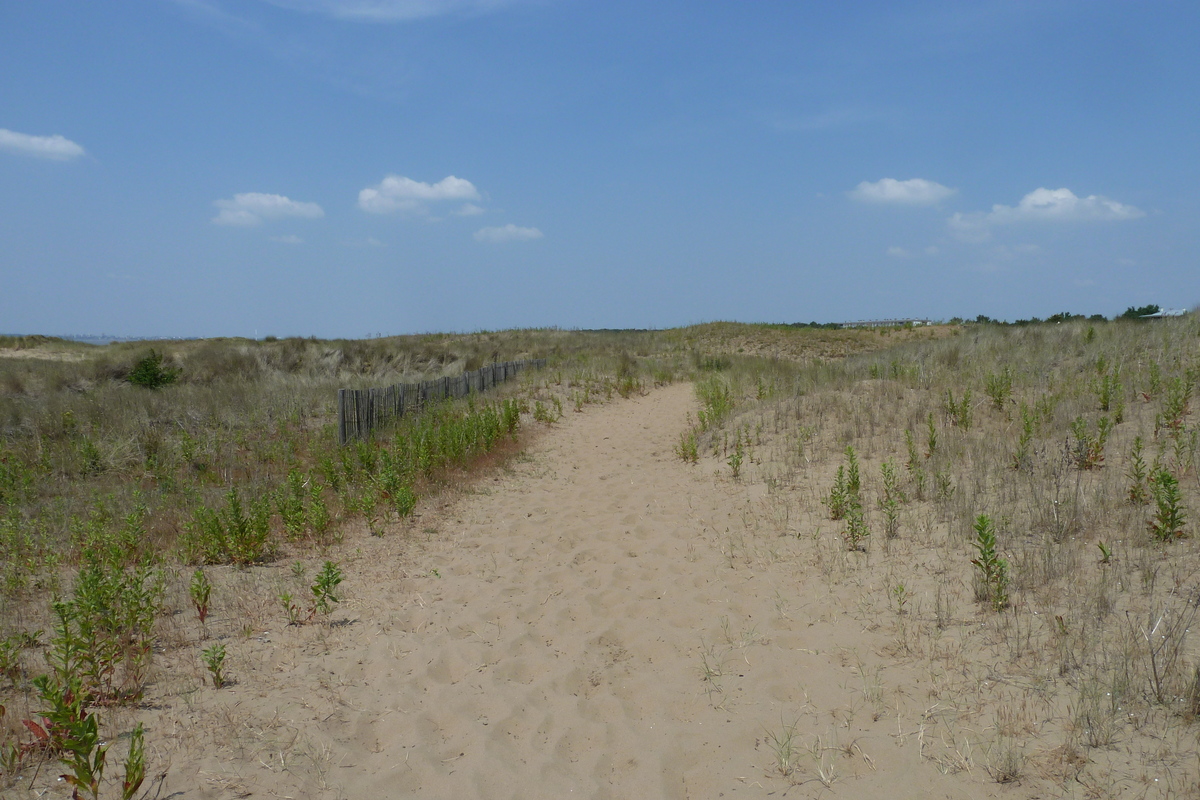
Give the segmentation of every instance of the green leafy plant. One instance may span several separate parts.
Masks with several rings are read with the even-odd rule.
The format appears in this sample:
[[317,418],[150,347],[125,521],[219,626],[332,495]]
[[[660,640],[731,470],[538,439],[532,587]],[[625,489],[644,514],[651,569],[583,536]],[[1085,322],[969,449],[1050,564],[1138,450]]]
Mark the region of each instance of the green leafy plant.
[[103,777],[108,746],[100,739],[97,716],[86,710],[91,698],[84,690],[79,677],[72,677],[64,681],[49,675],[41,675],[33,680],[43,707],[43,724],[26,720],[26,727],[53,752],[70,771],[60,776],[73,790],[73,797],[78,798],[82,790],[98,800],[100,783]]
[[697,463],[699,459],[697,434],[694,428],[689,428],[687,431],[681,432],[680,437],[675,450],[677,457],[686,462],[691,463]]
[[216,511],[203,507],[196,509],[193,523],[184,539],[184,551],[190,560],[211,564],[228,563],[243,566],[263,561],[272,554],[273,548],[270,539],[270,503],[265,499],[250,500],[248,511],[244,510],[241,497],[236,488],[231,488],[226,496],[227,505],[224,510]]
[[899,484],[899,478],[895,463],[886,460],[881,466],[881,471],[883,486],[883,493],[879,500],[879,506],[884,515],[886,537],[890,539],[898,535],[899,529],[899,510],[901,505],[907,502],[907,498]]
[[1159,467],[1151,476],[1150,489],[1156,509],[1148,525],[1152,533],[1159,541],[1169,541],[1185,537],[1186,510],[1184,506],[1177,478],[1165,469]]
[[310,588],[313,596],[313,613],[320,613],[327,616],[331,613],[334,605],[340,601],[335,592],[343,579],[342,573],[336,564],[331,561],[325,561],[321,570]]
[[988,602],[995,611],[1002,611],[1009,603],[1008,589],[1009,583],[1008,562],[999,556],[996,549],[996,537],[991,518],[982,514],[977,517],[973,527],[977,537],[973,544],[978,554],[971,562],[977,570],[976,594],[978,599]]
[[728,460],[732,476],[735,480],[739,478],[741,473],[741,468],[745,455],[741,433],[739,430],[735,443],[734,449],[730,454]]
[[209,672],[214,688],[221,689],[226,683],[224,672],[224,664],[226,656],[226,649],[224,645],[219,643],[215,643],[202,651],[202,659]]
[[999,374],[988,373],[985,379],[985,390],[992,402],[993,407],[997,410],[1005,410],[1007,402],[1011,399],[1013,384],[1013,373],[1009,366],[1005,365]]
[[943,402],[943,409],[949,418],[952,425],[966,431],[970,430],[973,420],[972,416],[971,393],[969,388],[964,390],[961,398],[956,401],[952,389],[947,388],[945,398]]
[[1105,542],[1101,541],[1096,543],[1101,553],[1100,563],[1103,565],[1109,565],[1112,561],[1112,550]]
[[1129,466],[1126,472],[1126,476],[1130,481],[1127,493],[1128,503],[1139,505],[1148,503],[1150,499],[1150,493],[1147,480],[1148,474],[1144,458],[1142,454],[1143,448],[1143,439],[1139,436],[1134,439],[1130,454]]
[[150,389],[157,389],[174,383],[179,375],[179,370],[163,366],[164,356],[151,348],[148,354],[138,361],[128,375],[127,379],[130,383]]
[[1094,469],[1102,465],[1105,457],[1104,450],[1108,437],[1112,429],[1112,423],[1109,417],[1103,416],[1096,421],[1094,433],[1084,417],[1077,417],[1071,425],[1071,429],[1074,439],[1072,450],[1072,455],[1076,468],[1082,470],[1089,470]]
[[207,576],[202,568],[197,568],[193,574],[189,587],[189,593],[191,601],[197,613],[200,622],[204,624],[208,615],[212,586]]
[[925,458],[932,458],[937,451],[938,443],[938,436],[933,412],[929,412],[927,419],[927,444]]

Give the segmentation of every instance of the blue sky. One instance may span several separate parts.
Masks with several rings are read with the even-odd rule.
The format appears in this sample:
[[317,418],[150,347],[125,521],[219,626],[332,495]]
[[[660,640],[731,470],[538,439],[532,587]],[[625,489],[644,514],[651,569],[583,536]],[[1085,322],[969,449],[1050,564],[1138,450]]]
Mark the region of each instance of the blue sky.
[[742,2],[570,0],[0,0],[0,332],[181,336],[345,336],[521,327],[667,327],[710,320],[793,321],[986,315],[1011,319],[1061,312],[1117,314],[1130,305],[1190,306],[1200,302],[1200,48],[1200,5],[1192,2]]

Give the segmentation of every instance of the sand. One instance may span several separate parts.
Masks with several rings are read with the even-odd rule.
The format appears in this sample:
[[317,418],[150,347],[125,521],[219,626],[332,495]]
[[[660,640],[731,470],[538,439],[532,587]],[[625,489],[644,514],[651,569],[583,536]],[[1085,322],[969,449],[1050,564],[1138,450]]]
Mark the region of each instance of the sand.
[[734,480],[713,461],[685,465],[672,451],[696,406],[691,385],[679,384],[568,415],[533,438],[523,456],[459,495],[378,537],[352,536],[337,554],[347,578],[331,625],[286,626],[271,592],[291,579],[287,563],[257,576],[237,602],[230,598],[203,640],[180,621],[181,652],[198,664],[198,648],[224,636],[233,687],[206,687],[199,667],[182,684],[158,683],[156,707],[145,712],[152,771],[167,771],[159,796],[186,798],[281,797],[304,798],[685,798],[752,797],[955,798],[1028,795],[993,782],[980,768],[954,770],[954,736],[939,728],[939,715],[953,704],[932,694],[921,669],[886,657],[896,638],[865,614],[854,614],[855,591],[840,592],[811,557],[819,536],[803,515],[782,519],[760,482]]

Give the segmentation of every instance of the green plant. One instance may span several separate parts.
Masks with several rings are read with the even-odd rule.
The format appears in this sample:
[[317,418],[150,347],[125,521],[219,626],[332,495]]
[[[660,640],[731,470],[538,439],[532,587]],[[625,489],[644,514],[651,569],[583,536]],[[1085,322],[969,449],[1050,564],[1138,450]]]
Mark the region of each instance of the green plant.
[[1082,470],[1089,470],[1099,467],[1104,461],[1104,449],[1109,435],[1112,429],[1112,422],[1106,415],[1097,419],[1094,435],[1084,417],[1077,417],[1071,425],[1071,431],[1074,437],[1074,443],[1072,449],[1072,455],[1076,468]]
[[214,688],[221,689],[226,683],[224,672],[224,664],[226,656],[226,650],[224,644],[215,643],[202,651],[202,658],[211,678]]
[[697,434],[694,428],[689,428],[687,431],[681,432],[679,440],[675,450],[677,457],[686,462],[693,463],[697,463],[699,459]]
[[1189,376],[1176,376],[1168,384],[1161,411],[1156,418],[1156,434],[1159,430],[1166,429],[1171,435],[1176,435],[1183,430],[1185,418],[1190,412],[1189,408],[1193,387],[1193,383]]
[[302,619],[300,607],[294,601],[294,597],[290,592],[284,591],[279,594],[278,598],[287,616],[289,625],[297,625],[301,624]]
[[144,726],[140,721],[137,726],[132,732],[130,738],[130,748],[125,763],[125,774],[122,784],[122,800],[132,800],[144,781],[145,775]]
[[740,430],[736,439],[734,450],[729,455],[728,463],[730,467],[732,476],[735,480],[739,478],[744,457],[743,443]]
[[1160,467],[1152,475],[1150,481],[1150,489],[1156,509],[1148,525],[1152,533],[1159,541],[1171,541],[1185,536],[1186,511],[1183,505],[1178,480],[1168,471]]
[[212,586],[203,569],[198,567],[193,574],[189,587],[189,593],[191,601],[197,613],[200,622],[204,624],[208,615],[210,597]]
[[848,492],[844,465],[839,465],[836,472],[833,486],[825,501],[832,520],[841,520],[845,515],[850,502]]
[[536,421],[542,422],[548,425],[554,423],[557,419],[555,416],[541,400],[537,400],[534,407],[533,416]]
[[304,503],[306,492],[303,478],[299,470],[291,469],[288,474],[283,486],[276,492],[274,497],[276,508],[280,516],[289,539],[296,540],[302,538],[306,530],[306,519]]
[[866,520],[864,510],[860,504],[854,504],[849,507],[845,516],[846,526],[843,532],[843,538],[849,550],[853,551],[866,550],[865,542],[870,535],[870,530]]
[[965,389],[960,399],[956,401],[952,389],[947,388],[945,398],[943,402],[943,409],[948,416],[952,425],[966,431],[970,430],[972,422],[971,389]]
[[933,412],[929,412],[927,419],[927,437],[926,458],[932,458],[937,451],[938,441],[938,436]]
[[976,597],[988,602],[995,611],[1002,611],[1009,603],[1008,591],[1009,580],[1008,571],[1008,562],[999,556],[996,549],[996,537],[991,518],[982,514],[977,517],[973,527],[977,537],[973,545],[979,555],[970,562],[977,568]]
[[1106,413],[1112,413],[1115,422],[1119,424],[1124,420],[1124,388],[1120,378],[1119,368],[1115,368],[1110,372],[1104,370],[1100,376],[1093,381],[1092,392],[1096,395],[1100,411]]
[[796,769],[796,760],[800,753],[797,743],[797,721],[790,724],[783,724],[780,731],[766,731],[766,740],[771,752],[775,765],[776,770],[781,776],[786,778],[792,776]]
[[1103,565],[1107,565],[1111,563],[1112,559],[1112,550],[1105,542],[1101,541],[1097,542],[1097,546],[1101,552],[1101,558],[1100,563]]
[[1029,470],[1031,466],[1031,449],[1033,437],[1036,430],[1038,417],[1035,412],[1030,409],[1026,403],[1022,402],[1020,406],[1021,423],[1022,427],[1017,446],[1012,458],[1012,467],[1017,470]]
[[239,492],[232,487],[226,495],[227,507],[222,511],[215,511],[202,506],[196,510],[193,523],[184,541],[184,550],[189,560],[210,564],[227,563],[243,566],[264,561],[274,550],[270,540],[270,505],[266,499],[251,500],[248,512],[244,510]]
[[136,362],[127,379],[130,383],[150,389],[156,389],[166,386],[175,382],[179,375],[179,370],[163,366],[163,356],[151,348],[148,354]]
[[1150,494],[1147,482],[1147,468],[1142,454],[1143,442],[1141,436],[1136,436],[1131,449],[1129,465],[1126,475],[1130,482],[1127,494],[1128,503],[1140,505],[1149,502]]
[[898,616],[907,614],[907,603],[912,594],[902,582],[892,588],[891,593],[896,603],[897,611]]
[[881,466],[881,471],[883,486],[883,495],[878,501],[885,518],[885,534],[888,539],[893,538],[899,533],[899,509],[901,505],[907,502],[907,498],[899,485],[899,477],[894,463],[886,460]]
[[1004,410],[1007,403],[1011,398],[1013,385],[1013,373],[1009,366],[1005,365],[999,374],[988,373],[985,379],[985,390],[992,402],[993,407],[997,410]]
[[98,800],[100,783],[103,777],[108,747],[100,739],[97,716],[88,712],[87,706],[91,698],[84,690],[78,677],[72,677],[64,681],[43,674],[33,680],[43,707],[42,714],[44,724],[26,720],[26,727],[54,753],[71,772],[59,776],[73,788],[73,797],[78,798],[81,790],[89,792],[93,798]]
[[336,589],[343,579],[340,569],[331,561],[325,561],[322,568],[311,587],[314,602],[313,613],[319,613],[328,616],[339,599],[336,595]]

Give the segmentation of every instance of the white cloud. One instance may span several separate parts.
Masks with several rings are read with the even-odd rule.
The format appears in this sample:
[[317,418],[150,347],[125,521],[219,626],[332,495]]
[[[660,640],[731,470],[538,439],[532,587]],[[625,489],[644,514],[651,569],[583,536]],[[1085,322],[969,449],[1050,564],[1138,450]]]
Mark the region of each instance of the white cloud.
[[256,226],[267,220],[279,219],[288,217],[319,218],[324,216],[324,210],[316,203],[294,201],[284,196],[264,193],[240,193],[229,199],[218,200],[213,203],[221,212],[211,220],[216,224],[240,226]]
[[482,228],[473,234],[474,239],[482,242],[499,243],[511,241],[524,241],[540,239],[544,236],[542,232],[536,228],[530,227],[519,227],[510,223],[503,226]]
[[892,246],[887,249],[887,254],[892,257],[899,258],[907,258],[911,256],[911,253],[904,248],[899,246]]
[[925,251],[926,255],[935,256],[939,254],[940,250],[936,245],[931,245],[927,247],[926,246]]
[[486,213],[485,209],[472,203],[466,203],[453,213],[459,216],[473,216]]
[[1082,198],[1065,188],[1055,189],[1038,188],[1024,196],[1016,207],[996,204],[987,216],[989,222],[997,224],[1040,220],[1063,221],[1112,221],[1132,219],[1146,215],[1141,210],[1098,195],[1092,195]]
[[955,194],[958,191],[935,182],[917,178],[901,181],[890,178],[885,178],[873,183],[864,181],[848,194],[851,198],[861,202],[882,203],[905,205],[934,205]]
[[268,237],[271,241],[283,244],[294,245],[303,244],[304,240],[298,236],[293,234],[288,235],[274,236]]
[[513,0],[267,0],[277,6],[297,11],[323,14],[337,18],[368,22],[394,22],[438,16],[453,13],[477,13],[491,11],[513,4]]
[[[955,237],[968,243],[980,243],[990,240],[992,226],[1034,222],[1066,222],[1123,221],[1145,216],[1145,212],[1133,206],[1124,204],[1099,195],[1079,197],[1067,188],[1054,189],[1038,188],[1024,196],[1015,207],[996,203],[990,212],[957,212],[949,218],[948,225]],[[1036,251],[1037,245],[1021,245],[1029,252]]]
[[471,182],[451,175],[434,184],[419,182],[403,176],[389,175],[377,186],[362,189],[359,194],[358,205],[364,211],[381,214],[399,211],[414,213],[424,213],[426,204],[441,201],[481,199],[480,193]]
[[69,160],[83,155],[85,151],[80,145],[60,135],[44,136],[35,136],[0,128],[0,150],[5,150],[16,154],[61,161]]

